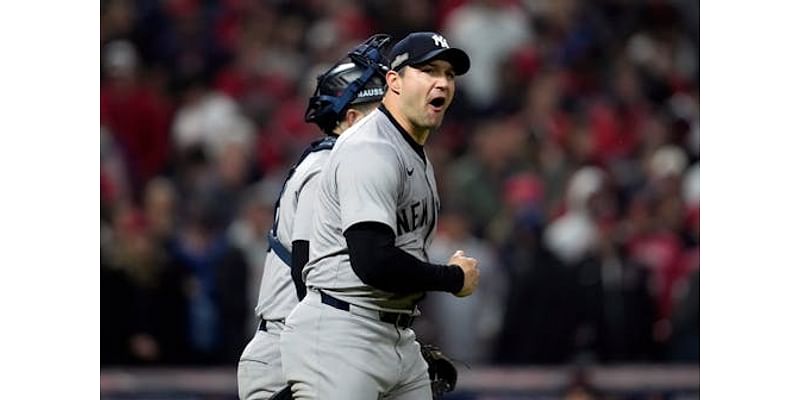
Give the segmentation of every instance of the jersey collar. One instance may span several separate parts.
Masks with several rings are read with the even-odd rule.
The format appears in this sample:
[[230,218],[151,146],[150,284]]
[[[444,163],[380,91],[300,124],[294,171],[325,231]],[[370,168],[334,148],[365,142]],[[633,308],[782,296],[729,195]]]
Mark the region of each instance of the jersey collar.
[[378,108],[383,114],[385,114],[390,121],[401,134],[403,138],[412,148],[419,156],[425,163],[426,161],[425,152],[424,154],[423,146],[416,142],[411,136],[397,121],[391,114],[389,110],[387,110],[383,104],[380,104]]

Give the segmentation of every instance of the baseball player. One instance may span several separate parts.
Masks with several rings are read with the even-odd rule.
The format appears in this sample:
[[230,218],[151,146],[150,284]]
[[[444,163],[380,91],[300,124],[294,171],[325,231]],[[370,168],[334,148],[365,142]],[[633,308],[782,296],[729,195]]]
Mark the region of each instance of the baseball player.
[[478,285],[477,261],[457,251],[445,266],[428,263],[428,253],[439,210],[439,203],[433,169],[423,147],[430,133],[439,126],[454,96],[455,76],[467,73],[470,63],[467,53],[450,47],[443,36],[430,32],[412,33],[396,44],[389,54],[392,69],[386,73],[387,91],[381,106],[358,122],[337,141],[321,174],[318,198],[314,208],[309,260],[303,271],[309,292],[287,319],[280,346],[285,374],[295,399],[430,399],[432,395],[427,369],[411,326],[414,317],[419,314],[416,305],[427,291],[447,291],[459,296],[469,296]]
[[275,220],[269,235],[270,250],[266,257],[258,302],[255,311],[260,320],[259,328],[243,352],[237,369],[239,397],[244,400],[267,399],[287,385],[283,375],[278,340],[287,316],[305,294],[305,286],[300,279],[301,270],[308,258],[311,223],[312,204],[316,201],[319,174],[338,135],[375,108],[384,94],[385,88],[384,74],[388,68],[382,62],[381,48],[389,42],[388,35],[376,35],[359,46],[325,73],[319,76],[315,93],[311,98],[306,113],[306,121],[317,123],[327,136],[310,145],[289,173],[275,208]]

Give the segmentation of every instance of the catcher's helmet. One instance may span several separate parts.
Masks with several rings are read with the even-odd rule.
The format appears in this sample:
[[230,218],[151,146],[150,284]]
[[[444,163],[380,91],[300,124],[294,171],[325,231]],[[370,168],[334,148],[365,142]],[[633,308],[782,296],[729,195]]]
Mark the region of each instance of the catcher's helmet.
[[357,47],[325,73],[317,77],[317,86],[314,94],[309,100],[309,104],[305,116],[305,121],[316,123],[326,134],[331,134],[349,105],[371,102],[380,100],[385,92],[385,74],[388,70],[381,51],[391,39],[388,35],[375,35]]

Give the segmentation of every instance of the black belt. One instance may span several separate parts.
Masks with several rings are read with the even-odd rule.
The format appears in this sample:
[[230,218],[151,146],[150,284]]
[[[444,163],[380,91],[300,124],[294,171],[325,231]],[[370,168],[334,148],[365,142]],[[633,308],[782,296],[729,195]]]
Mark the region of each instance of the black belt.
[[[377,311],[380,321],[396,325],[402,328],[408,328],[412,325],[414,318],[411,314],[387,312],[383,311]],[[350,312],[350,303],[337,299],[323,292],[319,291],[322,303],[326,304],[338,309]]]
[[[266,332],[268,331],[267,327],[267,323],[268,321],[261,318],[260,321],[259,326],[259,330],[262,331]],[[282,323],[285,321],[282,319],[278,320],[272,320],[268,322],[278,322]]]

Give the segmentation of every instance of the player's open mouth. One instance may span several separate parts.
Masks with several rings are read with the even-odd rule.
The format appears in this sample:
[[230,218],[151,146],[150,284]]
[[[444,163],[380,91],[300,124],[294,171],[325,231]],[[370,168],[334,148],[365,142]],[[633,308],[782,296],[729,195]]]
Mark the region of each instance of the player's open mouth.
[[430,100],[428,104],[431,105],[434,110],[438,112],[439,111],[443,110],[444,104],[445,106],[446,101],[445,97],[441,96],[442,97],[436,97]]

